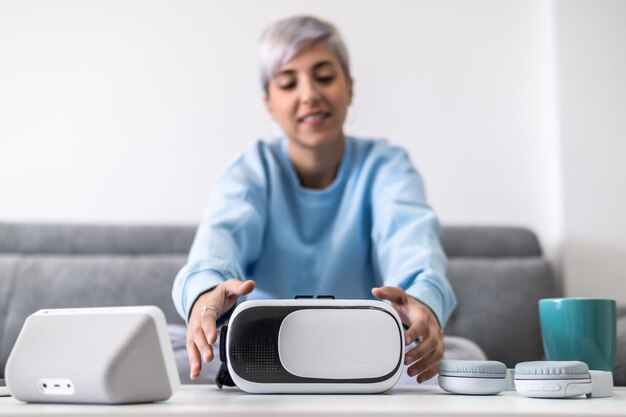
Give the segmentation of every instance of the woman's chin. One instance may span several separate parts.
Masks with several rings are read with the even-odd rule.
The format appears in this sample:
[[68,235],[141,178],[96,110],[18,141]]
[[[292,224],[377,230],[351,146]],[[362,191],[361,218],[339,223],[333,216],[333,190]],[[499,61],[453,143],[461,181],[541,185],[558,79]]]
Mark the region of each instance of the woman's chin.
[[332,135],[330,134],[311,134],[301,135],[297,138],[293,140],[298,145],[302,147],[311,149],[322,148],[333,145],[338,145],[343,139],[343,134],[340,132]]

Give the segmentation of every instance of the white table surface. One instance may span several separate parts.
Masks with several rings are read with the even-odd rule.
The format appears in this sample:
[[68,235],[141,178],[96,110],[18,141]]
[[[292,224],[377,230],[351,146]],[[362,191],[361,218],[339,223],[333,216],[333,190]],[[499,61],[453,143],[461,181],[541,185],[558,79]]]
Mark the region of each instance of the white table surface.
[[53,415],[62,416],[76,415],[91,416],[113,415],[118,416],[163,415],[208,416],[212,415],[233,416],[265,415],[270,416],[302,415],[307,416],[351,416],[355,415],[380,416],[400,415],[405,416],[520,416],[626,416],[626,387],[616,387],[614,397],[590,399],[582,397],[571,399],[535,399],[525,398],[513,392],[507,392],[494,396],[462,396],[447,394],[436,386],[394,388],[386,393],[377,395],[256,395],[246,394],[234,388],[220,390],[212,385],[185,386],[168,401],[157,403],[116,406],[94,405],[26,404],[9,397],[0,398],[0,415],[29,416]]

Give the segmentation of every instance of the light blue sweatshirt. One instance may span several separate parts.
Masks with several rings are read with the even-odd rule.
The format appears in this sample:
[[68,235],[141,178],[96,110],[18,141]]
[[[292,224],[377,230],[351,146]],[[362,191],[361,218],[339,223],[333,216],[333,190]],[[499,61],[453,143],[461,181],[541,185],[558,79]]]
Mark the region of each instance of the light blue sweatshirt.
[[456,304],[456,298],[445,276],[446,259],[439,240],[439,226],[436,216],[427,204],[421,177],[412,165],[405,151],[382,140],[366,140],[347,137],[345,150],[335,181],[323,190],[308,189],[301,186],[296,172],[288,157],[286,138],[270,142],[258,141],[240,155],[217,180],[191,248],[188,261],[175,278],[172,294],[177,311],[186,320],[194,301],[204,292],[229,278],[254,279],[257,287],[246,299],[292,298],[297,295],[331,295],[344,299],[372,299],[371,288],[383,285],[400,287],[432,310],[443,328]]

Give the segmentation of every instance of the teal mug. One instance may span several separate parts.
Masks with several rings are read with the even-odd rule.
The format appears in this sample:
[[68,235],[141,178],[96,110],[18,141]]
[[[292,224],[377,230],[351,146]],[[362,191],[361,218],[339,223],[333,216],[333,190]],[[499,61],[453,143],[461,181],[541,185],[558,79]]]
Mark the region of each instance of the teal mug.
[[585,362],[593,370],[613,371],[616,347],[616,300],[604,299],[576,298],[558,298],[556,299],[539,299],[539,312],[544,351],[547,360],[577,360]]

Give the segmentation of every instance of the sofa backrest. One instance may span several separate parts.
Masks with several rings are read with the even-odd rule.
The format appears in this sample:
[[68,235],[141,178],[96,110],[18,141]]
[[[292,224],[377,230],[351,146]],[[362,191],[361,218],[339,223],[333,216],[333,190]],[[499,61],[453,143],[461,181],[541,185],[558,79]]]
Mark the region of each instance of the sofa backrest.
[[143,255],[187,255],[196,231],[196,226],[138,225],[91,225],[69,224],[30,224],[0,223],[0,254],[12,253],[27,254],[66,255],[105,255],[109,256],[116,255],[134,256]]
[[[119,226],[19,224],[0,223],[0,376],[7,358],[26,317],[41,308],[58,308],[148,304],[160,306],[170,323],[184,323],[174,309],[170,296],[173,279],[184,263],[195,232],[195,226]],[[535,234],[525,229],[505,227],[452,227],[443,227],[442,241],[449,258],[448,276],[456,292],[459,303],[446,328],[446,333],[467,337],[478,342],[490,358],[504,361],[509,367],[522,360],[541,359],[542,352],[537,313],[537,299],[556,295],[555,283],[549,264],[541,256],[541,250]]]
[[447,276],[458,298],[458,305],[446,326],[446,334],[462,336],[475,341],[483,348],[490,359],[499,360],[511,367],[522,361],[541,360],[543,355],[538,313],[538,299],[561,296],[550,264],[542,255],[540,244],[535,234],[528,229],[512,227],[456,227],[443,228],[442,241],[449,260]]

